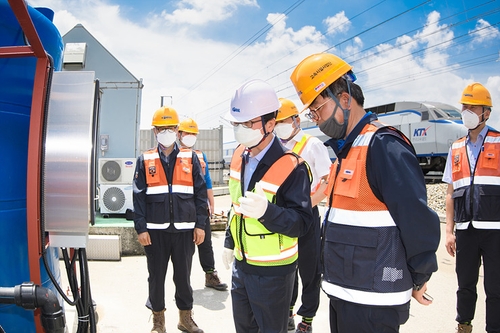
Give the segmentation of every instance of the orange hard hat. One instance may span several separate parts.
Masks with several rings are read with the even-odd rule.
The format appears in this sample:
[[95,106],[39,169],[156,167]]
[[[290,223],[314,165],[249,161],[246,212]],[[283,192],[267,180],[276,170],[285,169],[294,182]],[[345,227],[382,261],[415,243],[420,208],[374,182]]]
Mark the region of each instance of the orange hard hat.
[[176,110],[170,107],[166,107],[164,106],[159,109],[154,113],[152,121],[152,126],[158,127],[171,126],[177,126],[179,123],[179,119]]
[[352,69],[352,67],[346,62],[337,56],[327,53],[319,53],[307,57],[299,63],[292,73],[290,78],[302,103],[303,103],[306,109],[315,100],[318,95],[330,85]]

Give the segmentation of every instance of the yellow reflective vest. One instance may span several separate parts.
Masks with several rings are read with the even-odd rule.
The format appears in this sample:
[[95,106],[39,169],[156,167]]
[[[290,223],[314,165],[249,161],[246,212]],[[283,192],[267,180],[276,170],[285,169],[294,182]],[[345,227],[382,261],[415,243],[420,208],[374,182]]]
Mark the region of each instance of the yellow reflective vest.
[[[239,212],[239,204],[238,199],[242,196],[241,189],[241,161],[240,157],[244,150],[244,146],[239,146],[234,153],[231,163],[230,170],[229,188],[232,204],[230,215],[229,226],[230,231],[235,244],[235,258],[240,261],[245,259],[248,264],[259,266],[279,266],[288,265],[296,261],[298,257],[298,238],[271,232],[261,223],[257,219],[244,216]],[[303,160],[295,154],[290,152],[285,154],[272,165],[262,178],[260,182],[268,200],[273,203],[275,202],[275,196],[279,188],[291,173]]]

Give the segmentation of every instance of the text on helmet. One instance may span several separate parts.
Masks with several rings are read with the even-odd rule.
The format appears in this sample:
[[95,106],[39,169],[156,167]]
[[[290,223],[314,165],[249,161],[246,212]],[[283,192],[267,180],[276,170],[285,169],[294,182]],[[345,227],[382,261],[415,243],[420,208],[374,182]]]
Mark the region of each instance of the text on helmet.
[[332,63],[330,62],[328,62],[326,63],[320,67],[314,72],[310,75],[310,78],[313,79],[320,73],[324,70],[332,65]]

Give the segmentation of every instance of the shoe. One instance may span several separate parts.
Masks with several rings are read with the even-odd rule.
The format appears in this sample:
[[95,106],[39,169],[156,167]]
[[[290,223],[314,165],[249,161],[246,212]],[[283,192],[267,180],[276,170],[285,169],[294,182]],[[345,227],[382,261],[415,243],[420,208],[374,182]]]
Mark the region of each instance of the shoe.
[[293,315],[288,318],[288,331],[291,331],[295,329],[294,315]]
[[217,274],[217,271],[214,270],[213,272],[205,274],[205,286],[211,288],[213,288],[219,291],[223,291],[227,290],[227,284],[221,282]]
[[303,322],[300,322],[297,326],[297,328],[295,332],[296,333],[308,332],[312,332],[312,326]]
[[195,333],[204,333],[204,331],[197,326],[192,317],[192,311],[190,310],[179,310],[179,322],[177,326],[178,329],[184,332]]
[[473,326],[469,324],[461,324],[459,323],[457,328],[456,331],[458,333],[470,333],[472,332],[472,328]]
[[151,329],[151,333],[166,333],[165,322],[165,314],[164,316],[165,308],[164,310],[156,312],[152,310],[153,320],[153,328]]

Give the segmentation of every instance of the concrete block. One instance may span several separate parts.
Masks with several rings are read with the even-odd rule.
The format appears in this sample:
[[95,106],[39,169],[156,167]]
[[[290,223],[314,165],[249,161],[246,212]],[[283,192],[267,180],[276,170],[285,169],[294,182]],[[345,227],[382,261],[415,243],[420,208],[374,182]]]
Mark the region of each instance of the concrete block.
[[121,260],[121,240],[119,235],[89,235],[87,247],[87,258],[90,260]]

